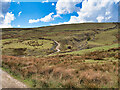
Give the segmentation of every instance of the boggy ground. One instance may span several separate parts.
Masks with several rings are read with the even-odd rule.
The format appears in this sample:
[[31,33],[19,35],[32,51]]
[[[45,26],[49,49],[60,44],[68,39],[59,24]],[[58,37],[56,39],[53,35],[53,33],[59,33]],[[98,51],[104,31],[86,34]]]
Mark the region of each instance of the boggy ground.
[[97,51],[92,52],[80,55],[59,55],[47,57],[39,58],[27,57],[29,58],[22,58],[13,56],[9,56],[3,55],[2,58],[3,62],[2,63],[2,67],[8,71],[11,74],[18,77],[31,87],[38,88],[118,88],[118,64],[118,59],[120,59],[120,55],[119,57],[118,52],[120,50],[120,46],[119,48],[112,48],[107,50]]

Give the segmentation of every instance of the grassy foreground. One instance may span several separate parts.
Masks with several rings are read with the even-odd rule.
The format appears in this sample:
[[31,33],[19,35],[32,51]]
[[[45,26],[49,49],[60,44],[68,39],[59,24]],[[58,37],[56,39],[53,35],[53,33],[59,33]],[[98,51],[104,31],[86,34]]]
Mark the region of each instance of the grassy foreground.
[[36,58],[23,58],[11,56],[2,56],[3,60],[3,68],[9,68],[10,71],[8,71],[14,75],[19,75],[19,78],[24,81],[27,81],[30,86],[30,87],[39,88],[118,88],[118,59],[120,58],[118,54],[118,50],[120,50],[120,48],[114,48],[104,51],[97,51],[93,52],[83,55],[78,55],[80,56],[74,55],[59,55],[50,57]]

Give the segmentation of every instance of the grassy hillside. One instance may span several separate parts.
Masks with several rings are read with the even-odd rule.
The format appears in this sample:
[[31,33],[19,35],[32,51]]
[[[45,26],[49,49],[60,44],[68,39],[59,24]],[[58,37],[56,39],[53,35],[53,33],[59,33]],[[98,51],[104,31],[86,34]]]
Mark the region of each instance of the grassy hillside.
[[119,37],[120,25],[119,23],[84,23],[80,24],[74,24],[64,25],[52,26],[36,28],[7,28],[2,30],[2,68],[8,72],[10,74],[16,78],[19,79],[24,82],[30,87],[37,88],[118,88],[118,79],[119,75],[118,72],[119,68],[118,59],[120,59],[119,51],[120,49],[118,41]]
[[[97,47],[106,45],[110,45],[114,43],[117,43],[117,36],[118,32],[117,28],[117,24],[113,23],[85,23],[81,24],[75,24],[67,25],[53,26],[37,28],[23,28],[17,29],[19,28],[9,29],[3,29],[2,36],[3,48],[2,46],[3,54],[8,55],[17,55],[14,53],[14,49],[21,49],[21,52],[25,53],[22,55],[27,56],[42,56],[51,54],[55,52],[56,52],[56,48],[55,48],[57,44],[55,42],[56,40],[59,44],[60,42],[60,54],[61,52],[63,53],[71,51],[71,52],[73,51],[94,48],[92,47]],[[32,46],[27,43],[31,43],[35,45],[32,45]],[[14,44],[14,48],[13,46]],[[33,53],[30,53],[31,52]]]

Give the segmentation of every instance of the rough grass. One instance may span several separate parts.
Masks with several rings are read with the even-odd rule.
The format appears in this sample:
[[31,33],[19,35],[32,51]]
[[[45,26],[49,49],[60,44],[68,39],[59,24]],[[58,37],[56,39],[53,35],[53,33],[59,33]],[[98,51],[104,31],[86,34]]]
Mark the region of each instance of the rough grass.
[[32,81],[32,83],[31,87],[38,88],[118,88],[118,59],[120,58],[117,52],[120,48],[111,48],[111,49],[104,51],[97,51],[86,54],[80,56],[74,55],[59,55],[50,57],[36,58],[23,58],[11,56],[2,56],[2,61],[3,59],[2,66],[4,68],[9,68],[11,72],[14,75],[18,74],[22,80],[26,79]]

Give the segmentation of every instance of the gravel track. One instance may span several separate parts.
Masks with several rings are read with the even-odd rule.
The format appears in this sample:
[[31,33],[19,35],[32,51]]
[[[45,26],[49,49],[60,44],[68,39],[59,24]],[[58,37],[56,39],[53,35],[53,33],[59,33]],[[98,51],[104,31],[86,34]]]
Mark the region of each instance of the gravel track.
[[15,79],[6,72],[1,69],[0,70],[0,77],[1,75],[0,82],[0,89],[3,88],[27,88],[27,86],[21,82]]

